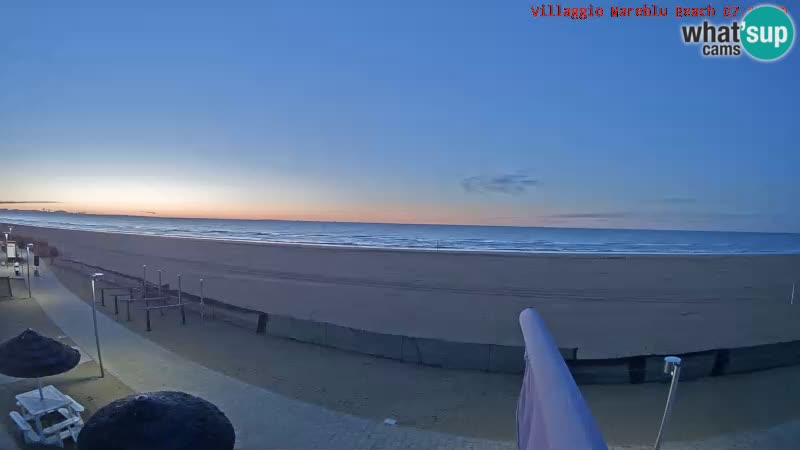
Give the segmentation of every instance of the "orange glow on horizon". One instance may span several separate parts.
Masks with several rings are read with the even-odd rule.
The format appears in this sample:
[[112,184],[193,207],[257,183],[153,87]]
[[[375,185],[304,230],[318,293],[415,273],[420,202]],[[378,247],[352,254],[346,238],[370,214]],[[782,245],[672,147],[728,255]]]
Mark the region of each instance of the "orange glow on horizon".
[[489,210],[485,207],[461,208],[437,204],[413,205],[396,204],[386,205],[359,204],[355,205],[343,205],[339,208],[329,204],[286,204],[257,206],[241,202],[227,202],[222,205],[194,202],[182,206],[168,205],[156,205],[143,203],[106,205],[78,202],[64,202],[43,204],[8,205],[4,206],[22,210],[44,210],[103,215],[118,215],[147,217],[213,219],[270,220],[341,222],[464,225],[506,225],[547,226],[547,220],[538,220],[534,217],[513,217],[513,211],[509,212],[508,217],[499,217],[496,207]]

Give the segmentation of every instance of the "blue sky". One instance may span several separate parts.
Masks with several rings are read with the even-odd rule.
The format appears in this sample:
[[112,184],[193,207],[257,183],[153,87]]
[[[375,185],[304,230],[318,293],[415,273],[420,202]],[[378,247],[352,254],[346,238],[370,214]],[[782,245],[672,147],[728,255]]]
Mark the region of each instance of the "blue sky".
[[800,74],[796,48],[780,62],[763,65],[748,58],[710,59],[680,41],[680,25],[691,21],[673,18],[601,18],[584,21],[531,17],[529,1],[387,2],[350,1],[260,2],[135,2],[124,8],[104,2],[74,1],[46,7],[44,1],[0,8],[0,152],[17,171],[17,180],[4,188],[0,201],[52,200],[73,211],[196,216],[446,223],[700,229],[800,232],[800,157],[796,137]]

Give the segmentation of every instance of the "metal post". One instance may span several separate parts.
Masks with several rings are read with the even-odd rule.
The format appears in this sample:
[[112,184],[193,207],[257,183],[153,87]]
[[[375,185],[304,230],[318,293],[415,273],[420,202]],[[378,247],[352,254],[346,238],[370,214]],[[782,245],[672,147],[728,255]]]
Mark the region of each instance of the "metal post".
[[118,303],[118,295],[113,295],[114,301],[115,316],[119,314]]
[[105,289],[101,288],[101,305],[104,306],[105,306]]
[[94,330],[96,345],[97,352],[100,369],[100,378],[104,378],[104,369],[102,359],[96,315],[96,303],[95,282],[96,278],[100,277],[104,274],[100,273],[96,273],[92,275],[91,283],[92,289],[92,311]]
[[178,274],[178,301],[180,306],[181,316],[181,321],[184,326],[186,324],[185,311],[182,300],[182,293],[181,276],[182,275]]
[[130,309],[130,305],[133,299],[133,295],[131,292],[130,298],[127,302],[126,300],[126,321],[130,322],[131,320]]
[[143,265],[142,289],[142,297],[143,299],[147,297],[146,288],[146,272],[147,266]]
[[204,306],[204,288],[203,283],[204,285],[204,281],[202,278],[199,280],[200,286],[200,295],[201,315],[201,319],[204,319],[204,311],[205,313]]
[[32,298],[31,286],[30,277],[30,248],[31,244],[26,245],[27,256],[26,260],[27,270],[27,274],[28,294],[28,298]]
[[151,330],[150,311],[150,309],[149,308],[145,308],[146,312],[146,328],[149,333]]
[[654,450],[659,450],[666,425],[670,417],[672,411],[672,407],[675,399],[681,368],[681,358],[673,356],[668,356],[664,358],[665,363],[664,372],[672,376],[672,380],[671,382],[664,413],[654,447]]
[[[158,270],[158,297],[162,297],[162,270]],[[164,317],[164,313],[163,309],[159,309],[160,315],[160,316]],[[166,305],[166,301],[162,301],[162,304]]]
[[793,285],[790,300],[790,304],[792,304],[793,306],[795,294],[795,287],[796,283],[793,283]]

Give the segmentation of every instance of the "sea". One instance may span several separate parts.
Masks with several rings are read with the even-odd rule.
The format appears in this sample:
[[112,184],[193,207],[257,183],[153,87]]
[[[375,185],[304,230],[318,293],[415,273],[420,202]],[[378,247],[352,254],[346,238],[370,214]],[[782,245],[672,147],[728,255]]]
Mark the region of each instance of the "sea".
[[488,226],[362,223],[259,220],[200,219],[123,216],[0,210],[0,222],[14,224],[81,230],[236,241],[381,248],[539,253],[615,253],[638,254],[800,254],[800,234],[780,233],[645,230]]

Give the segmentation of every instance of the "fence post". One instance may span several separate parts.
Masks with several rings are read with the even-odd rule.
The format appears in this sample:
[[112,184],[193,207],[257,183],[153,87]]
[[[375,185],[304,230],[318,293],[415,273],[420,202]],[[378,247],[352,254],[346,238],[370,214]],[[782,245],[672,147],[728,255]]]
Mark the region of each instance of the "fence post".
[[147,331],[150,332],[151,330],[150,311],[150,309],[149,308],[145,308],[146,312],[146,317]]
[[118,303],[118,295],[113,295],[114,301],[115,316],[119,314]]
[[143,264],[142,269],[143,267],[142,287],[142,297],[143,299],[147,297],[146,286],[146,270],[147,266]]
[[201,278],[199,281],[200,285],[200,297],[201,315],[201,319],[204,319],[204,315],[205,311],[204,306],[204,289],[203,285],[205,281]]
[[266,332],[266,328],[268,319],[268,315],[265,313],[261,313],[258,315],[258,319],[256,333],[259,334],[265,334]]
[[104,306],[105,306],[105,289],[103,288],[101,288],[101,305]]
[[179,273],[178,278],[178,299],[180,307],[181,315],[181,319],[182,325],[186,325],[185,311],[182,299],[182,291],[181,276]]
[[130,305],[133,299],[133,293],[131,292],[130,298],[127,302],[126,300],[126,321],[130,322],[131,321],[130,310]]

